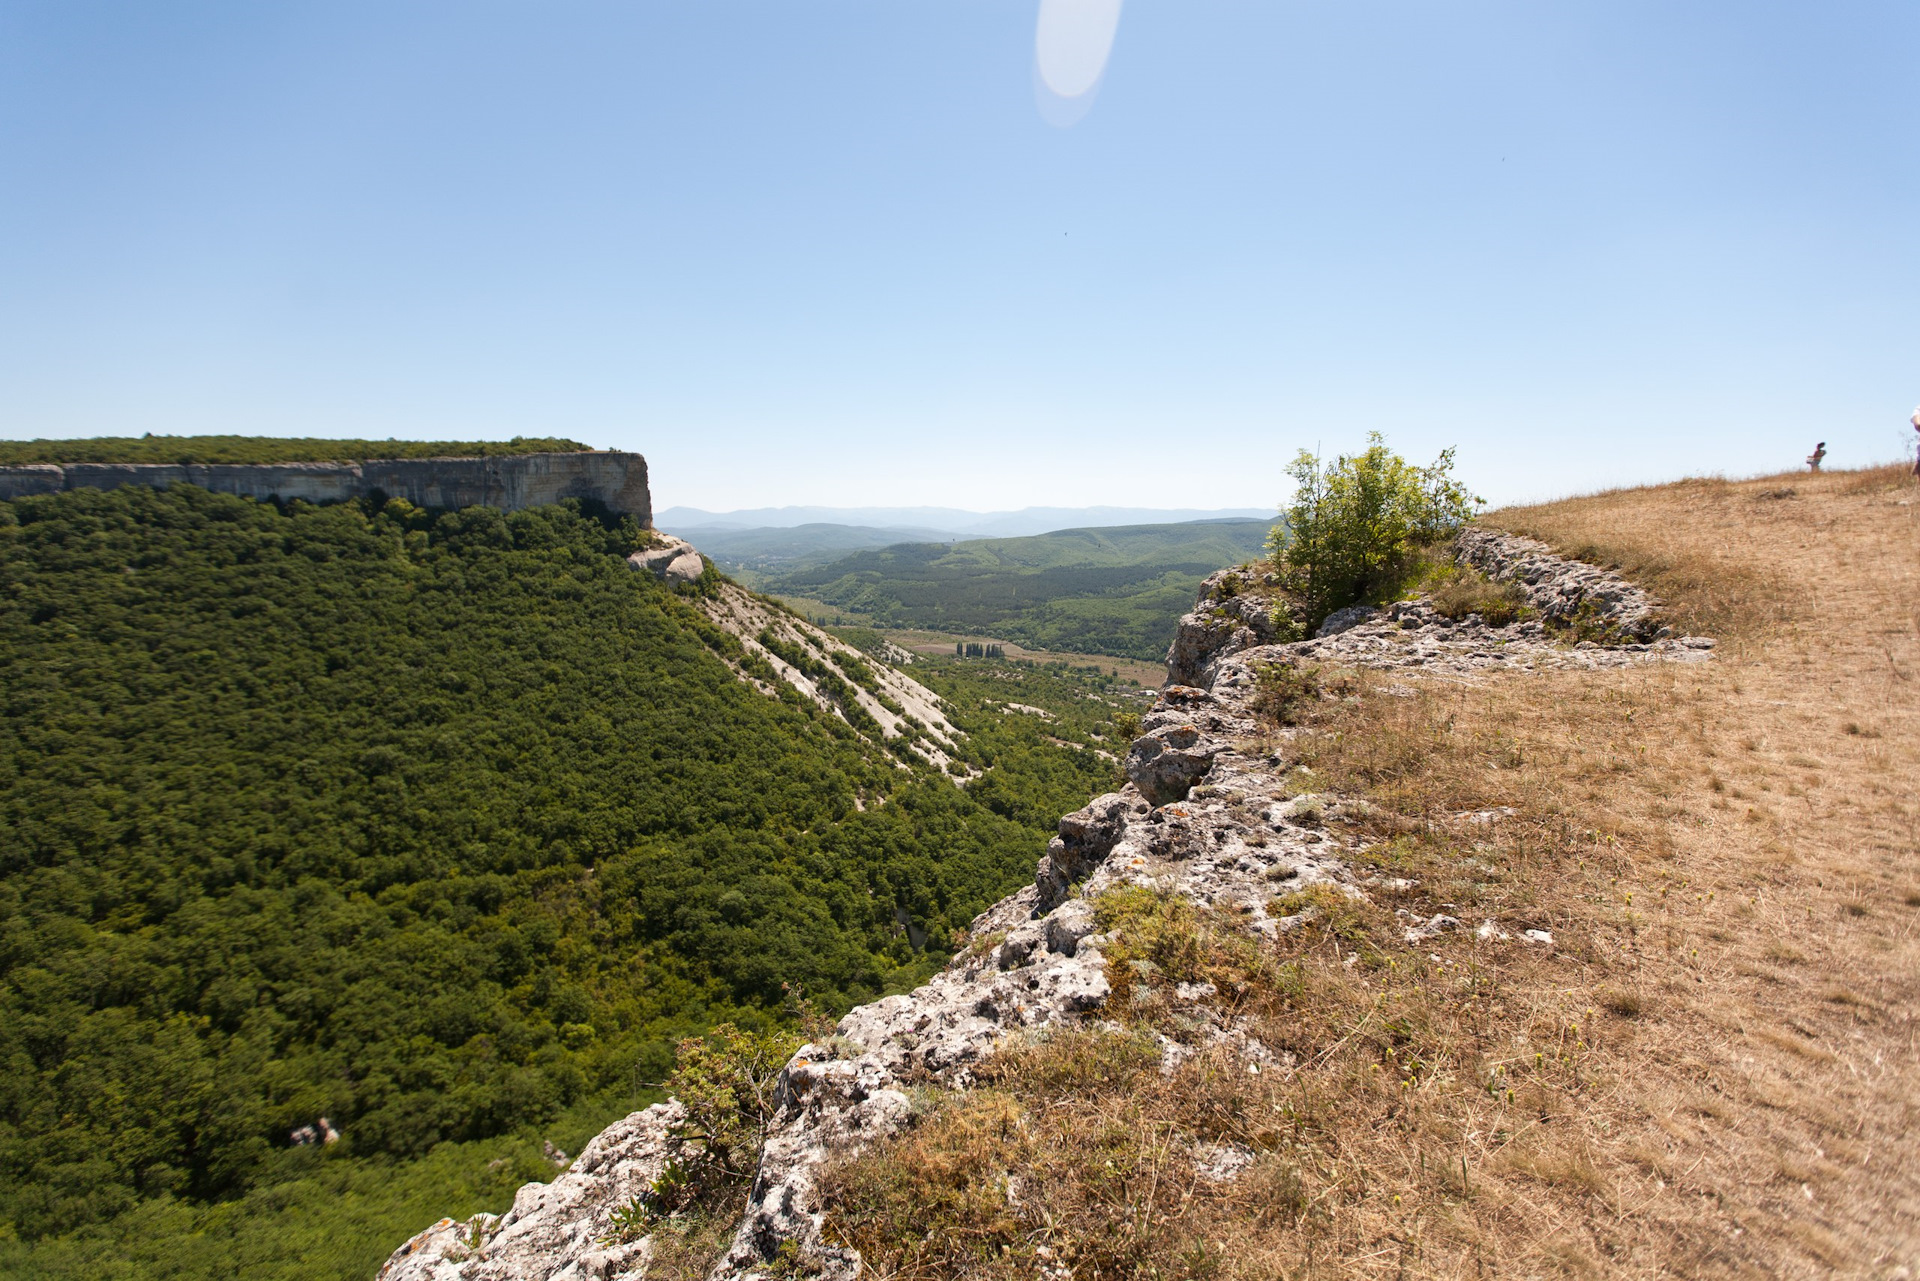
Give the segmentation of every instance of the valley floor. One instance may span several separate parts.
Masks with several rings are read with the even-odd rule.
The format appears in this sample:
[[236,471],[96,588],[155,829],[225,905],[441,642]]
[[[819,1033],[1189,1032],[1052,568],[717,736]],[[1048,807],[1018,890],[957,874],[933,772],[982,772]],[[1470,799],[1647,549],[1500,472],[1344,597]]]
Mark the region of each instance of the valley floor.
[[1047,663],[1063,662],[1071,666],[1094,666],[1123,680],[1134,681],[1147,690],[1157,689],[1165,681],[1165,663],[1150,663],[1127,657],[1095,653],[1063,652],[1030,648],[992,636],[917,630],[881,629],[881,633],[888,641],[912,652],[931,655],[951,655],[955,642],[968,641],[1001,644],[1008,659]]

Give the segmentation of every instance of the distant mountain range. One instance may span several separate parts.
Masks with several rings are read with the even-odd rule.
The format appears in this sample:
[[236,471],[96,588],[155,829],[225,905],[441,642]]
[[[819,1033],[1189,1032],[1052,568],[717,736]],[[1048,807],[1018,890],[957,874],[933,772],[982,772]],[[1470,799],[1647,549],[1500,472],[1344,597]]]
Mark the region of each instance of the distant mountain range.
[[1028,536],[1066,529],[1180,523],[1207,520],[1276,520],[1273,509],[1162,509],[1119,507],[1030,507],[1016,511],[982,512],[937,507],[849,508],[798,506],[714,512],[688,507],[669,507],[655,512],[656,527],[700,541],[699,531],[718,529],[748,530],[820,525],[882,529],[905,536],[888,538],[887,542]]

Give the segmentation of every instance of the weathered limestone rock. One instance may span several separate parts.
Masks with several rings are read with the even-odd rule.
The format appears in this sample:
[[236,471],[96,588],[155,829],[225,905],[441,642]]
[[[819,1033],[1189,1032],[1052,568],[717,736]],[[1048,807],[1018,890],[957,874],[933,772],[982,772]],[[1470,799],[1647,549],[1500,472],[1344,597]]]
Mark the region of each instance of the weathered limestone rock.
[[1246,573],[1238,568],[1219,571],[1202,582],[1195,609],[1182,618],[1167,658],[1169,682],[1184,685],[1204,685],[1211,662],[1224,651],[1272,642],[1276,635],[1271,615],[1271,602],[1249,589]]
[[397,1249],[378,1274],[379,1281],[595,1281],[637,1274],[647,1261],[647,1241],[618,1241],[612,1221],[612,1213],[649,1189],[679,1148],[672,1131],[684,1114],[678,1103],[669,1102],[627,1116],[591,1141],[567,1171],[548,1183],[523,1184],[505,1216],[479,1215],[461,1224],[444,1218]]
[[1136,807],[1144,813],[1146,802],[1117,793],[1099,797],[1081,809],[1062,818],[1036,873],[1037,906],[1041,912],[1049,912],[1064,900],[1071,885],[1089,873],[1107,855],[1124,830],[1129,810]]
[[648,571],[671,585],[677,585],[696,582],[705,571],[705,561],[691,544],[674,536],[656,533],[653,545],[628,556],[628,562],[636,568]]
[[1149,801],[1157,805],[1185,798],[1192,787],[1205,777],[1220,746],[1189,724],[1176,724],[1157,729],[1136,740],[1126,758],[1124,768],[1129,779]]
[[1456,556],[1494,581],[1520,583],[1530,605],[1549,623],[1572,623],[1585,611],[1592,620],[1613,626],[1620,634],[1638,641],[1662,639],[1656,613],[1658,603],[1647,591],[1607,570],[1557,556],[1545,544],[1534,540],[1468,525],[1456,538]]
[[1373,620],[1381,612],[1374,607],[1366,605],[1354,605],[1335,611],[1324,620],[1315,634],[1316,638],[1324,638],[1337,635],[1354,627]]
[[0,500],[64,490],[140,485],[163,489],[175,484],[192,484],[215,492],[270,499],[336,502],[380,492],[424,507],[456,509],[479,504],[512,511],[573,498],[596,500],[616,514],[633,516],[644,526],[652,522],[646,463],[642,455],[615,450],[460,458],[373,460],[360,463],[210,464],[116,464],[86,463],[0,467]]

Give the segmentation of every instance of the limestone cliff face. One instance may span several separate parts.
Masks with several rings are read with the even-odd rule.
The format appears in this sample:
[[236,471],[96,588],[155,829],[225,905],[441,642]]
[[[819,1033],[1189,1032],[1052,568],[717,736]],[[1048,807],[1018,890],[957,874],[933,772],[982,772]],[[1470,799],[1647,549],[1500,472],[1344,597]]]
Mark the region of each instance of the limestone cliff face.
[[651,507],[645,459],[637,453],[610,451],[370,461],[359,463],[298,463],[259,465],[197,464],[115,464],[89,463],[0,467],[0,499],[92,487],[197,485],[211,491],[253,497],[335,502],[379,492],[426,507],[449,508],[483,505],[510,511],[575,498],[598,500],[613,511],[651,525]]

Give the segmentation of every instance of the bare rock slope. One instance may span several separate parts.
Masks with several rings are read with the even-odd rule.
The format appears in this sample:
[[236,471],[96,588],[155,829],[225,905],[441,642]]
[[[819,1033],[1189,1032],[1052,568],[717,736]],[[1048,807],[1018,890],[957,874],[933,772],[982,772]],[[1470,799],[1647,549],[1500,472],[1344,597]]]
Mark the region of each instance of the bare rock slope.
[[[779,697],[779,685],[788,686],[825,711],[945,771],[957,736],[937,696],[892,665],[913,657],[892,646],[886,662],[870,656],[771,601],[724,579],[694,599],[707,618],[738,641],[742,653],[729,661],[736,675],[770,697]],[[628,556],[629,564],[678,587],[702,580],[708,564],[692,544],[677,537],[655,533],[652,545]]]
[[[770,1277],[783,1250],[826,1277],[853,1278],[862,1270],[858,1256],[827,1241],[817,1179],[823,1165],[898,1131],[913,1111],[905,1083],[967,1085],[972,1067],[1007,1037],[1100,1018],[1110,984],[1093,900],[1129,883],[1175,891],[1203,905],[1233,908],[1256,929],[1273,935],[1299,927],[1306,915],[1271,916],[1276,893],[1321,884],[1340,894],[1367,895],[1374,882],[1355,874],[1341,817],[1365,803],[1340,796],[1300,795],[1286,784],[1286,747],[1260,755],[1253,706],[1263,665],[1317,661],[1462,673],[1705,658],[1711,641],[1666,638],[1576,649],[1556,644],[1538,623],[1502,628],[1450,623],[1416,604],[1370,617],[1313,640],[1274,645],[1264,606],[1232,570],[1210,579],[1168,656],[1174,683],[1157,700],[1126,760],[1128,785],[1063,818],[1032,883],[974,921],[970,946],[926,986],[851,1011],[831,1044],[803,1046],[783,1072],[775,1117],[744,1216],[714,1278]],[[382,1271],[382,1281],[545,1281],[644,1277],[650,1249],[646,1238],[613,1248],[612,1216],[671,1156],[671,1102],[633,1115],[607,1130],[554,1184],[525,1186],[507,1215],[436,1224],[401,1247]],[[1538,545],[1476,531],[1461,552],[1495,578],[1511,573],[1536,590],[1618,624],[1618,634],[1653,634],[1653,601],[1612,575],[1555,558]],[[1278,1056],[1245,1032],[1201,983],[1166,992],[1195,1031],[1182,1043],[1162,1039],[1163,1060],[1171,1066],[1203,1044],[1225,1044],[1255,1066]],[[1407,921],[1412,939],[1464,925],[1450,917]],[[1489,946],[1541,946],[1486,928]]]

